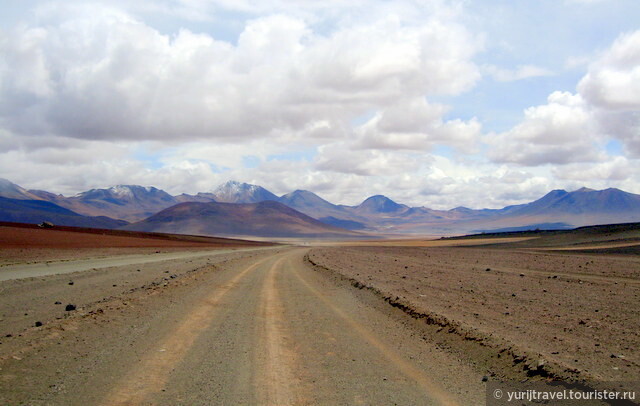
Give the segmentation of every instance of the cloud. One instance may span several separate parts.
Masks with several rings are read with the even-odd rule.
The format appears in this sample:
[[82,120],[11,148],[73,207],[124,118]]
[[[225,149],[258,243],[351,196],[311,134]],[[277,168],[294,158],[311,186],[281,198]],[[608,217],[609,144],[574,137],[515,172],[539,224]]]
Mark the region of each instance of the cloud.
[[621,141],[630,155],[634,157],[640,157],[640,30],[619,36],[609,49],[597,60],[589,66],[588,72],[578,84],[578,91],[587,102],[593,106],[595,118],[601,131],[610,137]]
[[171,36],[162,34],[150,26],[120,11],[98,6],[64,6],[60,8],[41,8],[37,25],[20,25],[3,34],[0,57],[4,64],[0,71],[0,115],[7,130],[23,136],[53,135],[96,140],[180,140],[210,139],[231,142],[285,133],[303,136],[318,123],[329,123],[329,127],[339,128],[364,111],[385,108],[406,95],[457,94],[470,88],[480,77],[472,59],[480,46],[461,25],[429,19],[416,26],[397,15],[387,15],[371,23],[341,27],[327,33],[316,32],[302,19],[281,14],[262,16],[248,21],[234,44],[183,29]]
[[636,157],[640,157],[640,30],[619,36],[611,47],[597,60],[589,66],[588,72],[578,84],[578,91],[594,109],[594,114],[600,129],[610,137],[621,141],[630,155]]
[[410,172],[414,172],[419,169],[420,163],[424,158],[415,154],[407,153],[400,153],[393,151],[376,150],[372,149],[368,150],[352,150],[344,143],[338,143],[321,146],[319,149],[318,154],[316,159],[315,168],[319,170],[331,171],[339,173],[352,174],[363,176],[378,176],[395,175]]
[[562,168],[555,168],[552,172],[557,179],[570,180],[585,184],[592,184],[596,183],[604,185],[612,181],[625,181],[634,174],[635,169],[635,165],[626,158],[619,156],[607,161],[595,164],[574,164],[568,165]]
[[603,149],[608,139],[619,139],[632,156],[640,157],[640,30],[632,33],[622,35],[595,61],[590,65],[587,74],[578,82],[576,94],[557,91],[548,96],[547,104],[525,109],[523,121],[508,131],[487,137],[487,143],[490,147],[489,158],[498,163],[512,163],[528,166],[551,164],[561,165],[584,162],[600,162],[607,159]]
[[428,103],[424,97],[400,100],[396,104],[378,112],[372,118],[356,129],[356,139],[353,145],[352,149],[377,149],[427,151],[432,149],[437,145],[444,145],[451,146],[465,152],[473,151],[479,139],[481,131],[481,125],[475,118],[468,121],[463,121],[458,119],[445,121],[443,117],[448,110],[447,106]]
[[515,70],[504,69],[494,65],[482,65],[482,71],[498,82],[508,82],[520,80],[537,77],[551,76],[555,73],[547,69],[532,65],[525,65],[517,67]]
[[609,110],[623,111],[640,110],[640,30],[635,32],[622,35],[618,38],[602,57],[591,65],[588,72],[582,79],[578,85],[578,91],[588,102],[597,107]]
[[581,96],[565,92],[554,92],[548,98],[547,104],[526,109],[524,113],[524,120],[513,128],[504,133],[487,136],[486,142],[491,148],[488,154],[489,158],[499,163],[513,163],[526,166],[534,166],[548,164],[565,164],[575,162],[590,162],[601,159],[599,155],[595,144],[599,138],[595,130],[595,124],[588,107]]

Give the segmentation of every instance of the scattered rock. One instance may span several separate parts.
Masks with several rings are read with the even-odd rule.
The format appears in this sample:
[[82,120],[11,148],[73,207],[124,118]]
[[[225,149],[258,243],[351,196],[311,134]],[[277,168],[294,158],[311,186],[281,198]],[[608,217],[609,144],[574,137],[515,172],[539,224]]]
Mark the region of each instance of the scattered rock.
[[72,304],[68,304],[67,306],[66,304],[65,311],[72,311],[76,310],[76,306]]
[[39,321],[36,321],[35,323],[35,327],[39,327],[43,325],[43,323]]
[[58,301],[57,301],[53,304],[58,305],[62,304],[62,302]]
[[491,268],[485,268],[487,269],[484,271],[489,272],[491,271]]
[[68,284],[69,285],[74,285],[74,282],[73,281],[69,281]]

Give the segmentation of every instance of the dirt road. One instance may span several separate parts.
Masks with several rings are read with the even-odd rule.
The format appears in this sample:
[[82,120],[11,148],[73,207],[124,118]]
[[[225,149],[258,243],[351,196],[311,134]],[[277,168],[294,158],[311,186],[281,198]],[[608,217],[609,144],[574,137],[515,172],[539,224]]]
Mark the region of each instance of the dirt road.
[[0,281],[33,277],[39,277],[51,275],[71,273],[85,271],[91,269],[98,269],[109,268],[119,266],[145,264],[177,259],[186,260],[194,258],[225,254],[239,250],[245,250],[249,251],[267,249],[271,249],[271,247],[264,248],[244,248],[195,251],[159,252],[152,254],[121,255],[110,257],[85,259],[66,261],[49,261],[23,264],[9,265],[0,267]]
[[[126,405],[151,404],[376,404],[447,405],[484,403],[484,384],[480,373],[451,354],[424,340],[417,324],[401,312],[339,280],[313,270],[304,260],[305,248],[280,248],[271,250],[232,253],[183,261],[176,260],[145,265],[140,271],[124,265],[110,270],[91,270],[71,276],[91,278],[94,291],[106,291],[117,274],[121,284],[129,281],[128,289],[111,293],[109,297],[81,296],[78,310],[64,314],[40,311],[42,326],[24,328],[17,319],[11,323],[16,332],[0,339],[0,404],[79,404]],[[43,306],[56,300],[68,275],[1,282],[4,313],[11,301],[29,293]],[[13,303],[12,314],[25,310]],[[23,302],[35,311],[33,302]],[[169,271],[175,278],[165,277]]]

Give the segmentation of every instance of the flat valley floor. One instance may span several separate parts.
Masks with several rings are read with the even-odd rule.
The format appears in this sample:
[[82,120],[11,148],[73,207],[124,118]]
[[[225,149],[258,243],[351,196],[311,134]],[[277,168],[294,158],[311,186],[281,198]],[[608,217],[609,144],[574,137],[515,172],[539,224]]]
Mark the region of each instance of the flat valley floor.
[[[548,245],[532,239],[496,240],[371,243],[313,246],[179,246],[153,248],[128,243],[113,247],[33,247],[34,258],[29,257],[30,248],[0,247],[0,275],[20,275],[0,282],[0,404],[110,405],[165,404],[319,404],[484,405],[487,381],[506,380],[640,381],[640,261],[634,236],[601,240],[591,238],[572,245],[567,240]],[[26,277],[31,269],[77,266],[76,271]],[[33,230],[53,237],[52,230]],[[109,262],[114,258],[126,258],[118,263]]]

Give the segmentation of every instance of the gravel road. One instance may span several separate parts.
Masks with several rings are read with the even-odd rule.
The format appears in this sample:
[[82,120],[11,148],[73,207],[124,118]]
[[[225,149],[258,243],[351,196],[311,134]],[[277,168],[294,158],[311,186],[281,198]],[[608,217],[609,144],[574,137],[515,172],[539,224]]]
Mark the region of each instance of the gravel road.
[[[168,260],[36,278],[0,282],[1,306],[5,331],[0,341],[0,404],[122,405],[131,404],[341,404],[460,405],[484,403],[484,385],[480,371],[424,338],[416,322],[398,310],[333,276],[313,270],[303,259],[309,249],[293,248],[228,252],[212,255]],[[74,298],[77,310],[67,312],[54,302],[66,303]]]
[[194,251],[164,252],[160,252],[153,254],[120,255],[111,257],[101,258],[95,258],[65,261],[51,261],[23,264],[9,265],[0,268],[0,281],[36,277],[85,271],[92,269],[98,269],[129,265],[145,264],[178,259],[184,260],[201,257],[209,257],[213,255],[221,255],[236,251],[243,250],[254,251],[252,250],[271,249],[271,247],[264,248],[243,248]]

